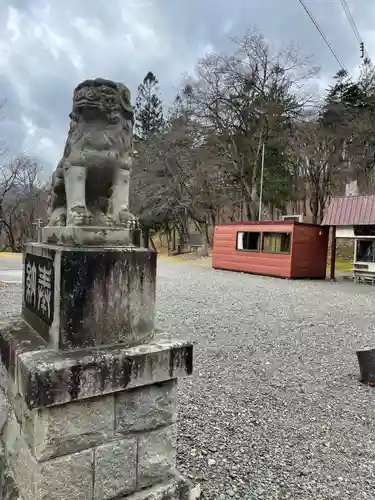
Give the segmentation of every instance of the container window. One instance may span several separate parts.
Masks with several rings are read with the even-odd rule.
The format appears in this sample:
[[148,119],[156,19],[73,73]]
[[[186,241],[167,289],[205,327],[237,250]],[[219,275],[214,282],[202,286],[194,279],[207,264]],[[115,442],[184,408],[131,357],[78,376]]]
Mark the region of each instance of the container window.
[[375,226],[373,225],[365,225],[363,226],[354,226],[354,235],[357,236],[375,236]]
[[268,233],[263,233],[263,238],[262,251],[266,253],[290,253],[291,241],[291,233],[284,233],[270,232]]
[[260,232],[238,232],[237,235],[237,247],[236,245],[237,250],[252,251],[260,251]]
[[357,240],[356,257],[356,261],[359,262],[369,262],[373,263],[375,260],[375,242],[371,240]]

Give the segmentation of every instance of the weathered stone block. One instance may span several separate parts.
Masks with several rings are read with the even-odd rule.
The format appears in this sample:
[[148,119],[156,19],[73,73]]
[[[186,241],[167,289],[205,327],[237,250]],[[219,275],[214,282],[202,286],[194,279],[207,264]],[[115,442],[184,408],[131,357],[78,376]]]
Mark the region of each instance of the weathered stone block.
[[[6,392],[7,388],[8,374],[6,368],[2,362],[0,360],[0,389],[1,389]],[[1,325],[0,327],[1,329]]]
[[8,419],[4,427],[4,431],[2,437],[5,450],[6,461],[14,474],[14,478],[17,488],[25,499],[35,499],[35,475],[37,468],[37,464],[21,434],[21,427],[17,421],[13,411],[9,411]]
[[150,430],[160,427],[170,425],[176,421],[177,380],[175,379],[166,382],[142,387],[116,394],[115,397],[115,404],[116,432],[125,434],[131,432]]
[[25,500],[92,500],[93,470],[93,450],[86,450],[82,452],[68,455],[48,461],[38,463],[22,435],[21,428],[11,410],[5,427],[2,438],[4,444],[6,460],[13,473],[15,483],[17,488]]
[[13,472],[8,468],[1,469],[0,484],[0,496],[1,500],[23,500],[20,495],[19,490],[15,483],[14,478]]
[[35,497],[29,497],[38,500],[92,500],[93,496],[93,450],[88,450],[81,452],[58,458],[38,464],[38,469],[35,475]]
[[5,425],[8,419],[9,411],[9,403],[8,398],[7,398],[5,393],[0,388],[0,436],[2,433]]
[[14,449],[16,448],[16,444],[21,435],[21,429],[20,425],[15,416],[14,412],[10,407],[6,420],[4,424],[2,435],[2,440],[4,444],[7,456],[8,455],[12,454]]
[[[26,278],[22,314],[25,320],[54,348],[66,349],[122,343],[131,346],[148,342],[154,334],[156,270],[156,252],[132,246],[118,247],[79,247],[59,246],[51,244],[30,243],[25,246],[24,262]],[[39,300],[39,284],[34,293],[30,291],[30,274],[34,272],[37,283],[43,282],[43,301]],[[44,296],[48,296],[48,303],[44,301]]]
[[189,500],[190,496],[190,490],[191,486],[189,482],[176,473],[172,479],[152,487],[144,489],[133,494],[119,499],[120,500]]
[[20,495],[19,489],[16,484],[14,478],[14,474],[12,470],[7,466],[5,454],[5,449],[2,443],[0,441],[0,500],[23,500]]
[[21,358],[24,353],[27,355],[32,352],[38,352],[47,348],[47,342],[41,337],[19,316],[0,318],[0,352],[1,360],[7,372],[7,377],[11,377],[17,384],[18,371],[21,363]]
[[37,410],[29,411],[25,419],[23,430],[25,438],[37,460],[43,460],[83,450],[105,442],[112,438],[114,429],[114,395],[108,395],[78,402],[74,402],[59,406]]
[[130,438],[124,439],[100,446],[95,449],[94,460],[95,479],[94,486],[94,500],[111,500],[132,492],[136,490],[137,482],[137,439],[135,436]]
[[13,410],[18,421],[22,423],[26,406],[24,400],[18,391],[16,386],[12,378],[8,376],[6,387],[6,395],[8,399],[9,403]]
[[176,423],[170,426],[143,434],[139,435],[138,454],[138,483],[140,488],[144,488],[169,478],[173,474],[176,464]]
[[41,408],[118,392],[169,380],[191,374],[193,368],[192,359],[193,347],[191,343],[177,340],[158,331],[151,344],[126,347],[121,345],[90,348],[80,350],[62,351],[47,348],[47,344],[23,319],[11,318],[5,321],[0,321],[0,350],[2,361],[15,384],[16,390],[20,393],[29,409]]

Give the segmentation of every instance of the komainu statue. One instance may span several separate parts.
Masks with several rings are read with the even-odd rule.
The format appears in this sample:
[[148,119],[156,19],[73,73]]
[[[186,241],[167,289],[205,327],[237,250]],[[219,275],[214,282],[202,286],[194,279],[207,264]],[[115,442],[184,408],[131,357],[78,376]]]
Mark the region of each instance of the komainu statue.
[[133,148],[133,122],[134,118],[129,89],[122,84],[102,79],[82,81],[74,90],[73,101],[73,109],[70,115],[70,127],[63,155],[53,176],[53,185],[50,197],[50,209],[48,227],[50,235],[52,228],[67,228],[84,227],[92,229],[130,227],[134,219],[129,210],[129,187]]

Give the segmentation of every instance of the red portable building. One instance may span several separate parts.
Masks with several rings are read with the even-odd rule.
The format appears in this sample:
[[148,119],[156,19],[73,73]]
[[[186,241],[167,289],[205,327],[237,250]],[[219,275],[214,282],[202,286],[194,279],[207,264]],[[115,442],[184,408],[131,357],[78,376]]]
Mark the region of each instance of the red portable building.
[[328,228],[316,225],[287,220],[277,221],[239,222],[215,226],[212,267],[216,269],[230,270],[292,279],[299,278],[326,279],[326,271],[329,233]]

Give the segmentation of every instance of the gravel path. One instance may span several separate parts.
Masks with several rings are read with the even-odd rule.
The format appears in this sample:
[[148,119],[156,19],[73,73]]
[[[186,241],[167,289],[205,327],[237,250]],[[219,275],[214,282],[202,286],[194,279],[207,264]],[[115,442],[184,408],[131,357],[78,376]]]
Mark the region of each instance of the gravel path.
[[[202,487],[202,497],[209,500],[252,499],[331,499],[350,500],[375,498],[375,427],[375,390],[358,384],[358,368],[355,353],[356,348],[375,344],[374,326],[374,305],[375,289],[364,285],[355,287],[352,283],[294,282],[205,269],[186,264],[171,264],[160,261],[159,266],[158,293],[158,324],[176,335],[196,341],[194,376],[180,381],[179,469]],[[0,287],[0,315],[19,310],[20,286],[9,285],[5,287]]]
[[189,265],[160,263],[158,287],[158,323],[181,336],[190,336],[196,343],[194,376],[180,383],[179,468],[195,482],[201,483],[204,498],[212,500],[236,498],[241,499],[375,499],[375,419],[375,391],[358,383],[358,368],[355,352],[357,348],[375,344],[374,306],[375,290],[365,285],[355,286],[351,283],[288,281],[199,268]]

